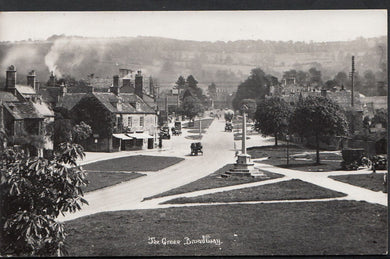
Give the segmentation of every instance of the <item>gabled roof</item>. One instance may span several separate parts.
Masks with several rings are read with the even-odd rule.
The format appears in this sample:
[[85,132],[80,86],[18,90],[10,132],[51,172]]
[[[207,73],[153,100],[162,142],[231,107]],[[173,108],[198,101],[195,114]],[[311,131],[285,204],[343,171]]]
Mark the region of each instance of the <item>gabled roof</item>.
[[0,101],[4,102],[13,101],[18,101],[18,99],[15,95],[10,92],[2,91],[0,91]]
[[45,102],[52,103],[58,102],[57,101],[57,97],[59,94],[60,88],[58,87],[47,87],[45,88],[40,88],[38,92],[42,97],[42,98]]
[[4,106],[14,118],[14,119],[18,120],[25,119],[44,119],[44,116],[37,111],[34,106],[31,102],[6,102],[8,103],[4,103]]
[[34,107],[39,113],[40,114],[46,117],[54,117],[54,113],[49,107],[46,103],[38,100],[38,101],[32,103]]
[[67,109],[70,110],[85,96],[88,94],[84,93],[67,93],[65,96],[61,97],[59,101],[56,106],[58,107],[62,107]]
[[37,94],[36,91],[34,91],[36,90],[29,86],[23,85],[16,84],[18,85],[15,85],[16,90],[21,94],[24,95],[33,95]]
[[[145,100],[144,100],[137,95],[133,93],[131,94],[120,94],[120,95],[123,100],[123,102],[132,103],[132,104],[137,103],[139,103],[139,106],[137,110],[135,111],[140,112],[151,113],[155,113],[154,109],[145,102]],[[145,94],[144,96],[146,97]],[[136,106],[135,108],[137,108]]]
[[[94,92],[93,94],[110,112],[115,113],[155,113],[154,109],[144,102],[141,98],[134,94],[121,94],[118,96],[113,93],[100,93]],[[121,103],[121,104],[117,106],[117,103]]]

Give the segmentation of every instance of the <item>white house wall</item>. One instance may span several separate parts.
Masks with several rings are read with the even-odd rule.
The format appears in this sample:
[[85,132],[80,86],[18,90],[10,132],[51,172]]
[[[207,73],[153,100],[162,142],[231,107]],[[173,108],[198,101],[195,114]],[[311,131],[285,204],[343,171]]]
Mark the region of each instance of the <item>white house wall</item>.
[[[124,114],[122,115],[123,121],[123,125],[124,127],[128,127],[131,131],[146,131],[150,133],[150,134],[154,134],[156,130],[157,126],[157,116],[154,114]],[[140,126],[141,117],[145,118],[144,119],[144,126]],[[129,117],[131,117],[132,125],[129,125]]]

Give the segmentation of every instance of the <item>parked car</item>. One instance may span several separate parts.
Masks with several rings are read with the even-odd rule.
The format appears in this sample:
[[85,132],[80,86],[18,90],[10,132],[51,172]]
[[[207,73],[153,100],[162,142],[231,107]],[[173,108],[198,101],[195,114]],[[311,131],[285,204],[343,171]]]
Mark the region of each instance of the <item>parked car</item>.
[[169,139],[171,138],[170,134],[169,127],[165,126],[166,127],[161,128],[160,133],[160,138],[163,139]]
[[381,155],[375,155],[377,156],[373,156],[371,159],[373,166],[374,168],[375,166],[375,170],[386,170],[387,168],[387,158],[385,156]]
[[357,148],[355,149],[346,149],[342,150],[342,154],[343,160],[341,164],[342,169],[347,170],[356,170],[360,167],[365,167],[370,168],[372,164],[370,159],[369,159],[365,156],[365,152],[364,149]]

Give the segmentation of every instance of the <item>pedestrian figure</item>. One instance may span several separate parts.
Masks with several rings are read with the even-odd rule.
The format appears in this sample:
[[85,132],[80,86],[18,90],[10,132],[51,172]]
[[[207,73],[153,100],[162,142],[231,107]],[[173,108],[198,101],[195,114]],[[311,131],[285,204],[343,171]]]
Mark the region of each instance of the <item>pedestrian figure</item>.
[[384,191],[382,192],[387,193],[387,173],[385,173],[384,176],[384,182],[383,183],[384,187]]
[[373,173],[376,173],[376,163],[374,160],[372,163],[372,167]]

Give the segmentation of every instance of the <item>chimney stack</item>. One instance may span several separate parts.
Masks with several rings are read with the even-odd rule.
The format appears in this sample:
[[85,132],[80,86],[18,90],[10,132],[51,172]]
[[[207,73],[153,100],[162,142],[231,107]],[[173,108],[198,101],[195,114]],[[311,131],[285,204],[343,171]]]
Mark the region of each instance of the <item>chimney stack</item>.
[[153,79],[150,75],[149,80],[149,91],[150,95],[154,96],[154,86]]
[[135,76],[135,94],[139,96],[142,100],[143,98],[143,77],[140,70],[139,70]]
[[5,89],[6,91],[15,92],[16,78],[16,70],[15,66],[11,65],[12,66],[9,66],[7,71],[6,72],[6,85]]
[[48,86],[51,87],[55,87],[56,85],[56,77],[54,75],[53,71],[51,71],[49,79],[49,83]]
[[33,70],[29,72],[27,76],[27,85],[31,87],[35,90],[37,91],[36,78],[36,74],[34,70]]
[[119,77],[120,76],[117,75],[113,76],[113,86],[112,91],[115,95],[119,95],[120,94],[119,81]]

